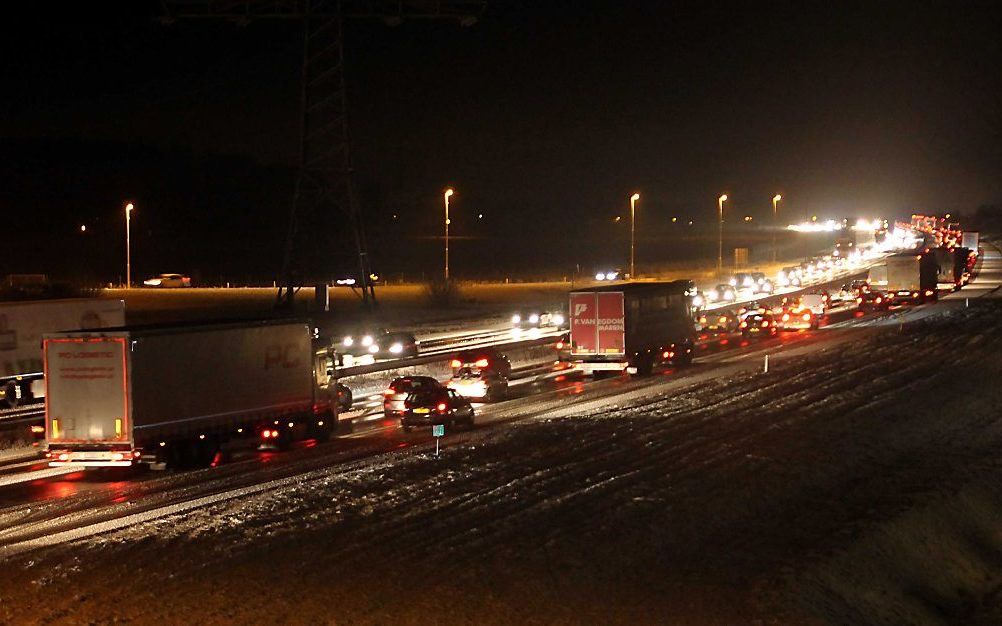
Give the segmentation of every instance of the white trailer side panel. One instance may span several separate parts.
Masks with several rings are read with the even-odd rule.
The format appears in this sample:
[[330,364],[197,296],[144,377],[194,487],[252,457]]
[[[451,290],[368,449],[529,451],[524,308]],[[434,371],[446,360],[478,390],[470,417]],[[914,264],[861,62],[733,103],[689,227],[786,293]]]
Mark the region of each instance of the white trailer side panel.
[[94,298],[38,301],[11,302],[0,305],[0,376],[11,376],[41,373],[43,368],[41,351],[43,334],[64,331],[125,326],[124,301]]
[[314,399],[314,384],[312,344],[309,326],[300,323],[198,329],[160,334],[133,334],[129,346],[132,419],[137,441],[165,432],[197,428],[199,424],[219,423],[255,415],[293,413],[311,410]]

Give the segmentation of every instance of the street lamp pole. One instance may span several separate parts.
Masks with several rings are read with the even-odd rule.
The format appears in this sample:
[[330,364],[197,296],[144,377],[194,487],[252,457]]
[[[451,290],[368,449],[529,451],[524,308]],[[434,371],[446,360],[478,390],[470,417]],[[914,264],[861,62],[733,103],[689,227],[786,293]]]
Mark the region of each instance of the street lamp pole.
[[446,282],[449,280],[449,230],[450,220],[449,215],[450,197],[454,194],[454,190],[451,188],[447,188],[444,193],[445,219],[444,227],[445,229],[445,253],[444,278]]
[[781,194],[776,194],[772,199],[774,216],[773,225],[773,235],[772,239],[773,257],[774,264],[777,260],[776,231],[778,228],[778,203],[782,198]]
[[640,197],[640,193],[635,193],[630,197],[631,217],[630,242],[630,278],[633,279],[635,275],[634,255],[635,243],[635,206]]
[[722,215],[723,207],[723,202],[727,200],[728,198],[727,194],[722,194],[718,199],[718,255],[717,272],[718,276],[722,276],[722,246],[723,224],[723,219]]
[[130,229],[130,215],[135,206],[131,203],[127,203],[125,207],[126,227],[126,245],[127,249],[126,260],[126,287],[131,289],[131,252]]

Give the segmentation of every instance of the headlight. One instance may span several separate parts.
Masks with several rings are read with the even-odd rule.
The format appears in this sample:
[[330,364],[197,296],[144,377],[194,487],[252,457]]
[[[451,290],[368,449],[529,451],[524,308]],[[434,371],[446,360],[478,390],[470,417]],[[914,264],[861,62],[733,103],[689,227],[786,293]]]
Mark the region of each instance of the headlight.
[[734,297],[734,292],[730,290],[726,290],[724,295],[725,299],[733,299]]
[[352,337],[351,336],[348,336],[344,337],[342,342],[343,346],[347,347],[351,347],[352,346],[354,342]]
[[377,353],[379,351],[379,347],[377,344],[373,343],[368,346],[368,351],[373,354]]
[[711,289],[707,294],[710,299],[713,300],[717,300],[719,296],[719,292],[715,289]]
[[516,314],[512,316],[511,321],[513,324],[517,324],[521,322],[521,316],[518,314]]
[[373,338],[371,335],[367,335],[362,338],[361,342],[362,346],[369,346],[373,345]]
[[614,280],[618,278],[619,274],[619,272],[611,272],[606,275],[606,279],[609,280]]
[[737,284],[737,282],[736,278],[732,278],[728,281],[731,286],[736,286]]
[[554,314],[552,317],[552,324],[559,326],[563,325],[565,320],[563,314]]
[[751,277],[746,277],[744,280],[743,285],[747,287],[747,286],[751,286],[753,285],[753,281]]
[[695,295],[692,301],[694,306],[698,307],[703,305],[704,301],[703,297],[699,295]]
[[402,352],[403,348],[402,344],[398,342],[399,343],[395,343],[390,346],[389,351],[394,354],[398,354]]
[[601,272],[597,273],[596,272],[595,279],[598,281],[604,281],[606,278],[606,274]]
[[537,314],[531,314],[529,317],[529,322],[533,324],[535,324],[539,322],[539,315]]

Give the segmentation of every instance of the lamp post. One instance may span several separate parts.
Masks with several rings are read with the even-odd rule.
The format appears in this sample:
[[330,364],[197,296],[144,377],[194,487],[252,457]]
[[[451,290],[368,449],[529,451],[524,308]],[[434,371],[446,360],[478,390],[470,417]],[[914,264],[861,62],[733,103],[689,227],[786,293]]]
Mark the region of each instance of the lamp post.
[[445,221],[444,225],[445,231],[445,253],[444,278],[446,282],[449,280],[449,227],[450,223],[449,214],[450,197],[454,194],[454,190],[451,188],[447,188],[444,193]]
[[723,202],[727,200],[728,198],[727,194],[721,194],[718,199],[718,265],[717,270],[718,276],[722,276],[722,245],[723,223],[722,213],[723,209]]
[[132,210],[134,210],[134,206],[131,202],[126,204],[125,208],[126,228],[126,245],[127,249],[126,260],[126,285],[127,289],[131,289],[131,252],[130,229],[130,215]]
[[634,255],[635,243],[635,206],[640,197],[640,193],[635,193],[630,197],[631,217],[630,244],[630,277],[632,280],[635,275]]
[[776,231],[778,227],[778,203],[782,198],[781,194],[777,194],[772,198],[773,208],[773,235],[772,239],[773,257],[774,264],[777,260]]

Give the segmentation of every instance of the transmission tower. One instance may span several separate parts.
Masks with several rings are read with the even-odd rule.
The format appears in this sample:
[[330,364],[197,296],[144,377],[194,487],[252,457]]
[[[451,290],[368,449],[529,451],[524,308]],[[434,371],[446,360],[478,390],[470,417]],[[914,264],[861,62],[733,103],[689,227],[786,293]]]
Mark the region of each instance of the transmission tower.
[[[337,237],[323,238],[318,231],[342,228],[345,222],[350,229],[357,256],[359,282],[364,306],[368,309],[376,303],[362,213],[352,185],[352,165],[344,67],[344,23],[346,19],[378,19],[391,26],[399,25],[406,19],[440,19],[456,21],[463,26],[474,25],[487,6],[484,0],[255,0],[234,1],[212,0],[163,0],[164,22],[171,23],[178,19],[224,19],[244,26],[252,20],[299,20],[303,26],[303,54],[301,75],[300,147],[299,164],[283,255],[282,282],[276,298],[276,305],[291,308],[295,294],[307,281],[324,286],[329,278],[319,266],[327,250],[325,242],[338,241]],[[336,212],[341,217],[330,223],[330,216]]]

